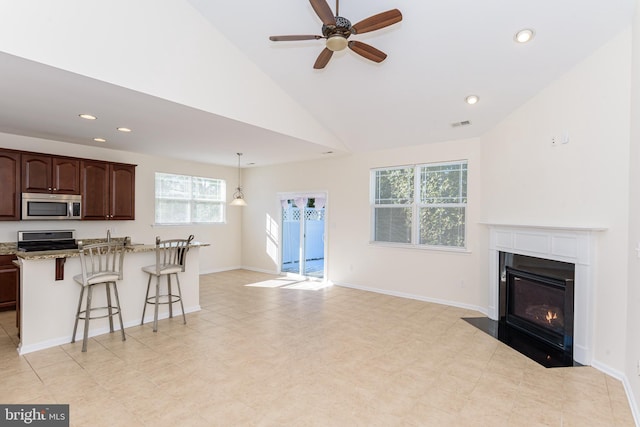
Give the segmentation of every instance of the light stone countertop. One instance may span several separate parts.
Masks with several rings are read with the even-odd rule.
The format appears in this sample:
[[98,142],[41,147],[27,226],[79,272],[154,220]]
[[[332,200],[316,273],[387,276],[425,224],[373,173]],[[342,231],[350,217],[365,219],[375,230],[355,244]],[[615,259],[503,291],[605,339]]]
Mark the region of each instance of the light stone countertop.
[[[0,243],[0,255],[15,255],[19,258],[27,260],[38,260],[62,258],[78,257],[80,252],[76,249],[66,250],[38,251],[26,252],[17,250],[17,244],[13,242]],[[151,252],[155,250],[155,243],[151,244],[134,243],[127,245],[127,251],[135,253],[147,252]],[[86,245],[105,241],[105,239],[77,239],[79,243],[81,241]],[[190,247],[200,247],[209,246],[209,243],[191,241]],[[117,241],[125,238],[112,238],[112,241]]]

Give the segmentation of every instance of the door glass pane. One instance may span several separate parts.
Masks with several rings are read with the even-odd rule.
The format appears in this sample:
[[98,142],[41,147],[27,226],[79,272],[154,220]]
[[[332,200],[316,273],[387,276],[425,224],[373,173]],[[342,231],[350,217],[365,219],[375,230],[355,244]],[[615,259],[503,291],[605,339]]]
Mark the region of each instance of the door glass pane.
[[300,209],[296,207],[292,200],[289,200],[287,207],[283,207],[282,216],[282,261],[281,272],[299,273],[300,267]]
[[[305,253],[304,275],[312,277],[321,278],[324,276],[324,229],[325,225],[324,216],[324,208],[318,209],[314,207],[306,207],[304,216],[305,224],[304,255]],[[311,199],[309,205],[315,201]]]

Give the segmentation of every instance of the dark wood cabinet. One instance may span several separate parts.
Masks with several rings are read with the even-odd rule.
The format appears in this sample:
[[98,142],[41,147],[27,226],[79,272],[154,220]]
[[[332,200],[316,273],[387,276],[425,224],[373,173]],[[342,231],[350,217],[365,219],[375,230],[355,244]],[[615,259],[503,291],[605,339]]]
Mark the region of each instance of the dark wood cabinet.
[[20,184],[21,154],[18,152],[0,150],[0,220],[20,220]]
[[16,309],[16,303],[19,280],[19,268],[12,262],[17,259],[15,255],[0,255],[0,310],[11,310]]
[[81,168],[82,220],[135,220],[135,165],[112,163],[88,160],[82,160]]
[[80,162],[78,159],[45,155],[33,153],[22,153],[22,192],[39,193],[72,194],[80,194]]

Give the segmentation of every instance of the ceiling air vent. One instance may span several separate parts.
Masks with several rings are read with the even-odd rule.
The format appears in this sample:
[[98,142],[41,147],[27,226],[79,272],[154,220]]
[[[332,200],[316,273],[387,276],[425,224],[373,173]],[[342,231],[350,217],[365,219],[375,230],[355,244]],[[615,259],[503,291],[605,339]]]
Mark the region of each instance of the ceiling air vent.
[[456,122],[452,123],[451,126],[455,128],[456,127],[466,126],[471,125],[471,122],[468,120],[464,120],[466,121]]

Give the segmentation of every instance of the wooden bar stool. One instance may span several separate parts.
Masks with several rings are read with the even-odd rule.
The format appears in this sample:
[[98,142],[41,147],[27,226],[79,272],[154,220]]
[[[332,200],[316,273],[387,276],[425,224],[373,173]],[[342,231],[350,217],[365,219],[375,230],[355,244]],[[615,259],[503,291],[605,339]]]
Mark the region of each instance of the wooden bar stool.
[[[156,261],[155,265],[146,266],[141,269],[150,275],[149,277],[143,310],[141,325],[144,324],[145,313],[147,304],[154,304],[154,310],[153,331],[157,333],[158,313],[159,304],[168,304],[169,308],[169,317],[173,318],[173,304],[178,302],[180,303],[184,324],[186,324],[186,318],[184,310],[178,273],[185,271],[186,265],[186,256],[189,249],[189,245],[195,236],[191,235],[186,239],[181,239],[161,240],[160,237],[156,237],[156,247],[155,249]],[[163,275],[167,277],[167,289],[166,293],[161,294],[160,285],[160,279]],[[155,295],[149,296],[151,281],[154,276],[156,279],[156,284]],[[175,276],[177,287],[177,294],[173,294],[171,276]]]
[[[71,343],[75,342],[78,323],[80,319],[84,320],[84,330],[82,351],[86,353],[90,319],[104,318],[108,316],[110,331],[114,333],[113,316],[118,315],[123,341],[126,340],[124,330],[116,281],[123,279],[123,262],[127,238],[124,242],[111,242],[86,245],[79,244],[80,261],[82,274],[72,277],[76,282],[81,285],[81,289]],[[97,285],[105,285],[107,305],[102,307],[92,307],[93,288]],[[82,309],[85,290],[86,294],[85,309]],[[113,304],[111,293],[111,287],[115,298],[115,304]]]

